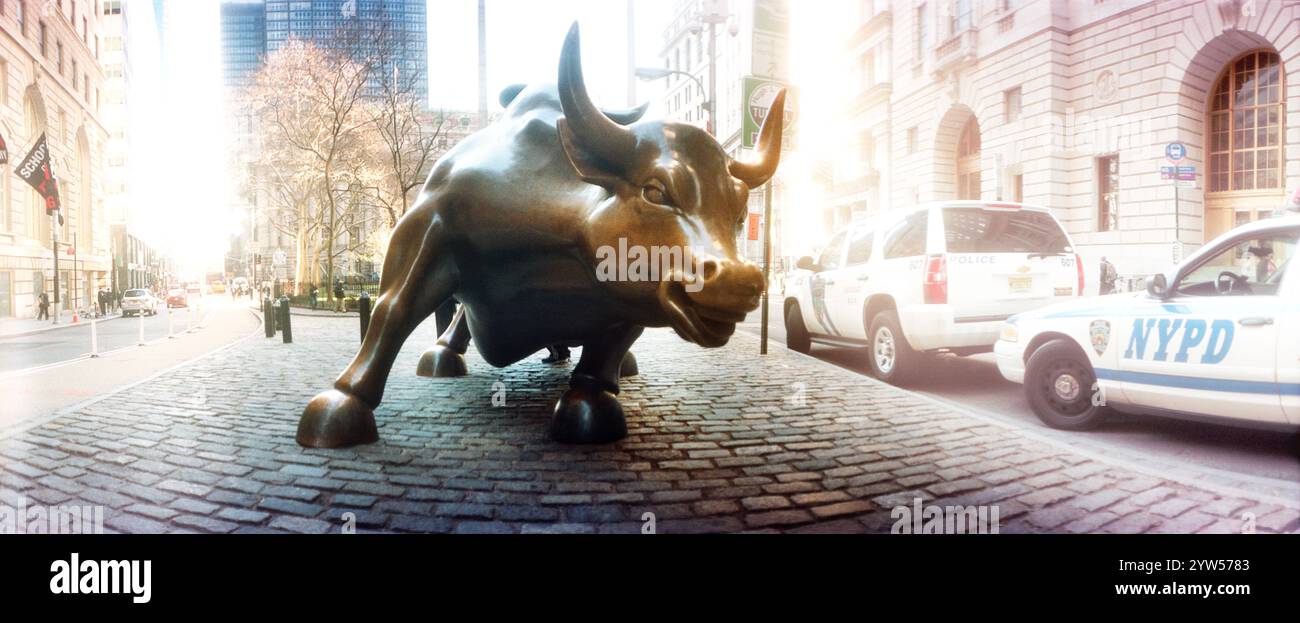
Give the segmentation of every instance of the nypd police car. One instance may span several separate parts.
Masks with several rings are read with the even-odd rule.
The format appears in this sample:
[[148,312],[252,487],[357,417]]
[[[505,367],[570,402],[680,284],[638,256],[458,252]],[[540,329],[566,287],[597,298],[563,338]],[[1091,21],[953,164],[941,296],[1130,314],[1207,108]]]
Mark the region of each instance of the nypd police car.
[[1210,242],[1167,273],[1153,276],[1147,292],[1080,299],[1013,316],[1004,325],[994,350],[1001,375],[1022,385],[1032,410],[1049,426],[1071,430],[1089,429],[1113,412],[1230,420],[1271,428],[1300,429],[1300,277],[1291,266],[1300,238],[1300,216],[1293,213],[1244,225]]

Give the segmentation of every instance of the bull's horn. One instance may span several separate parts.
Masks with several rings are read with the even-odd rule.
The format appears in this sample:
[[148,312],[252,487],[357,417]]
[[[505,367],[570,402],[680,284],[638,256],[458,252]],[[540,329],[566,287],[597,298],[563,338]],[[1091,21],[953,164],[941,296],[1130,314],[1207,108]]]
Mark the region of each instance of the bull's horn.
[[578,23],[574,22],[568,34],[562,52],[559,71],[558,91],[566,122],[581,147],[609,164],[616,165],[623,163],[631,157],[635,148],[635,138],[633,134],[610,119],[593,104],[588,94],[582,72]]
[[732,161],[729,166],[729,173],[751,188],[760,187],[774,175],[779,164],[781,152],[786,94],[786,89],[781,89],[773,100],[761,129],[756,149],[756,157],[753,162]]
[[618,110],[602,110],[603,114],[619,125],[622,126],[628,126],[640,120],[648,109],[650,103],[646,102],[637,107],[628,109]]

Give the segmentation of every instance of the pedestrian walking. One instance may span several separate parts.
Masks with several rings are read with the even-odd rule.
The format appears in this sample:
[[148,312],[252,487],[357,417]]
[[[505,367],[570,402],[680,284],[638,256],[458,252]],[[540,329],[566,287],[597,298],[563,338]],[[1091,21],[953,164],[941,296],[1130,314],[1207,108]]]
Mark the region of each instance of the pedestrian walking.
[[310,288],[310,306],[313,311],[317,310],[318,302],[318,287],[313,283]]
[[1115,284],[1118,278],[1118,273],[1114,265],[1110,263],[1106,257],[1101,258],[1101,266],[1099,284],[1099,295],[1107,295],[1115,292]]
[[333,293],[337,303],[337,307],[336,311],[341,312],[345,311],[344,296],[344,289],[341,280],[337,280],[335,284]]
[[97,293],[97,298],[99,313],[99,317],[104,317],[107,313],[107,307],[108,303],[107,298],[107,292],[101,288]]
[[571,354],[569,347],[561,345],[547,346],[548,356],[541,361],[545,364],[557,364],[566,362],[570,360]]
[[38,310],[39,308],[38,320],[49,320],[49,298],[45,292],[41,292],[38,298]]

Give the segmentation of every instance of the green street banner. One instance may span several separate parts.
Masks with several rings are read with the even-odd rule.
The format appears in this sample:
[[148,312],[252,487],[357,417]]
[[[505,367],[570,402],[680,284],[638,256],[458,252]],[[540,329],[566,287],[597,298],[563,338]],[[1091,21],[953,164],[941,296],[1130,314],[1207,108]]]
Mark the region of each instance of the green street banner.
[[52,172],[50,155],[46,140],[46,136],[43,132],[38,138],[35,144],[15,170],[16,174],[24,181],[35,189],[45,200],[47,214],[52,214],[60,209],[57,180]]
[[786,151],[793,148],[795,136],[794,130],[797,120],[798,89],[777,81],[748,76],[743,79],[742,146],[746,149],[753,149],[757,142],[758,135],[774,99],[781,88],[787,88],[787,95],[782,150]]

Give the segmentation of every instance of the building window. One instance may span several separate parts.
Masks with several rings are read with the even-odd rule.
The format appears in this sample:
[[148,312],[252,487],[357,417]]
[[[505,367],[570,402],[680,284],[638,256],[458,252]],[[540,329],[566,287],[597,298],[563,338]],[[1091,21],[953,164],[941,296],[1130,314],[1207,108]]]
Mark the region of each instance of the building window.
[[859,70],[860,90],[865,90],[875,84],[874,72],[875,68],[875,57],[873,53],[868,53],[859,58],[860,65]]
[[62,77],[64,68],[64,63],[63,44],[60,42],[56,42],[56,66],[58,74]]
[[1282,144],[1285,94],[1282,67],[1277,53],[1265,51],[1247,53],[1230,64],[1214,87],[1210,104],[1208,191],[1215,192],[1282,189]]
[[1022,104],[1022,91],[1020,87],[1017,87],[1004,92],[1004,113],[1006,122],[1010,123],[1019,120],[1021,116]]
[[956,169],[957,177],[957,200],[980,200],[982,191],[981,146],[980,129],[977,120],[971,117],[961,132],[957,147]]
[[43,58],[47,56],[47,47],[46,26],[44,21],[39,22],[38,31],[39,50]]
[[951,10],[950,23],[950,36],[954,36],[972,27],[972,0],[952,0],[950,10]]
[[1114,154],[1097,158],[1098,231],[1118,231],[1119,176],[1118,156]]
[[930,46],[929,38],[928,17],[928,7],[925,2],[915,7],[915,39],[914,62],[921,63],[924,59],[925,55]]
[[1017,174],[1013,176],[1012,185],[1013,201],[1020,203],[1024,202],[1024,174]]
[[918,127],[914,126],[907,130],[907,153],[910,155],[916,154],[919,150],[919,131]]

